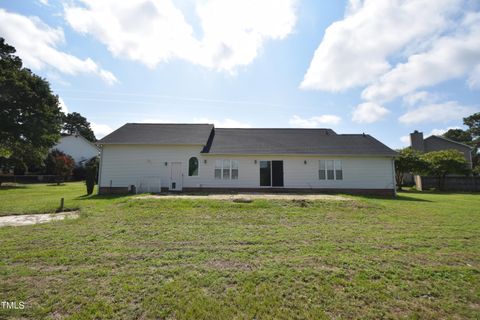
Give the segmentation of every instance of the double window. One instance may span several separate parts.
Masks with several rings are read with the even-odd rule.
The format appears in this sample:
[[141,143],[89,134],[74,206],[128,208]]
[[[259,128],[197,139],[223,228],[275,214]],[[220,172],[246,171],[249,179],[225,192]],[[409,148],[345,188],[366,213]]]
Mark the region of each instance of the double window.
[[342,161],[340,160],[320,160],[319,163],[319,179],[322,180],[343,180],[343,176]]
[[219,180],[223,179],[224,180],[236,180],[238,179],[239,171],[239,164],[238,160],[215,160],[214,177]]

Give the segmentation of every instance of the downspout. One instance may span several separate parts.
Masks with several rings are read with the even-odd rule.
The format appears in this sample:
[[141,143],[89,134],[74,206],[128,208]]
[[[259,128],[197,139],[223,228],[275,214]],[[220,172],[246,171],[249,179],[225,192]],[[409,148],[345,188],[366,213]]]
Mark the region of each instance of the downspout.
[[393,181],[394,197],[398,196],[397,195],[397,188],[396,183],[395,166],[395,158],[392,158],[392,175]]
[[100,145],[100,160],[98,178],[98,189],[97,193],[99,196],[100,192],[101,180],[102,176],[103,158],[103,145]]

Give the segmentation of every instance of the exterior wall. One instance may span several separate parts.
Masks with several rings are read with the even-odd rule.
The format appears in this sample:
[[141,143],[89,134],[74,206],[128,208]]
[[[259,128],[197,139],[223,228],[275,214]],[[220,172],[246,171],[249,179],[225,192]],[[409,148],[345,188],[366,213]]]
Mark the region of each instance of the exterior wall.
[[425,139],[424,143],[425,147],[425,152],[438,151],[450,149],[454,149],[459,151],[463,153],[466,161],[469,163],[469,167],[472,168],[472,153],[470,148],[459,144],[455,143],[439,138],[432,136],[432,137]]
[[[200,155],[202,146],[163,146],[121,145],[103,145],[99,182],[100,188],[123,188],[137,184],[142,177],[159,178],[161,182],[161,187],[166,188],[170,187],[171,162],[181,162],[183,174],[183,188],[187,190],[191,188],[255,188],[268,189],[268,187],[260,187],[259,170],[260,160],[284,160],[284,189],[311,189],[316,188],[336,190],[351,189],[364,189],[395,190],[393,162],[391,158],[369,157],[329,157],[307,156],[236,156]],[[239,160],[239,175],[238,180],[214,180],[214,167],[216,159]],[[342,160],[343,180],[318,180],[319,159]],[[188,177],[188,159],[195,155],[199,161],[199,176]]]
[[79,136],[75,136],[65,136],[61,138],[58,144],[54,146],[54,149],[57,149],[71,156],[75,161],[77,165],[82,161],[91,159],[99,154],[98,148],[93,145],[84,138]]

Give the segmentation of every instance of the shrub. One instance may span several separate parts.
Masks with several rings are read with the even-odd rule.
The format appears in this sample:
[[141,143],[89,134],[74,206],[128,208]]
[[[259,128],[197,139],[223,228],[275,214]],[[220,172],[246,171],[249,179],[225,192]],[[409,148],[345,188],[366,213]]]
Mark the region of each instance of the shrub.
[[59,155],[55,157],[55,174],[57,177],[57,182],[58,186],[61,182],[65,181],[68,177],[72,175],[73,169],[75,166],[75,162],[71,156],[67,155]]
[[73,178],[78,181],[85,180],[86,178],[86,168],[83,166],[76,166],[73,170]]
[[97,170],[96,166],[87,166],[86,169],[86,182],[87,194],[89,195],[93,193],[94,188],[96,181],[95,183],[95,178],[97,174]]
[[467,163],[462,153],[456,150],[452,149],[450,150],[434,151],[422,155],[421,157],[424,162],[425,160],[426,166],[423,170],[426,174],[438,177],[438,189],[443,191],[445,182],[445,177],[449,174],[469,174]]

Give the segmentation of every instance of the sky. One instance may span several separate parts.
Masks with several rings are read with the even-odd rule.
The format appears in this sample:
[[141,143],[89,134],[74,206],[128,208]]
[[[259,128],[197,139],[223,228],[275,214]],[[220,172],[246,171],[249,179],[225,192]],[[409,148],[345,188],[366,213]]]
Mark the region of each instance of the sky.
[[441,134],[450,128],[463,128],[461,118],[480,111],[480,0],[352,0],[348,1],[330,0],[135,0],[127,1],[105,0],[47,0],[13,1],[0,0],[0,36],[16,48],[26,67],[47,79],[65,111],[82,113],[90,122],[98,139],[128,122],[148,122],[213,123],[218,127],[257,127],[332,128],[338,133],[369,133],[393,149],[409,145],[408,133],[418,129],[426,135]]

